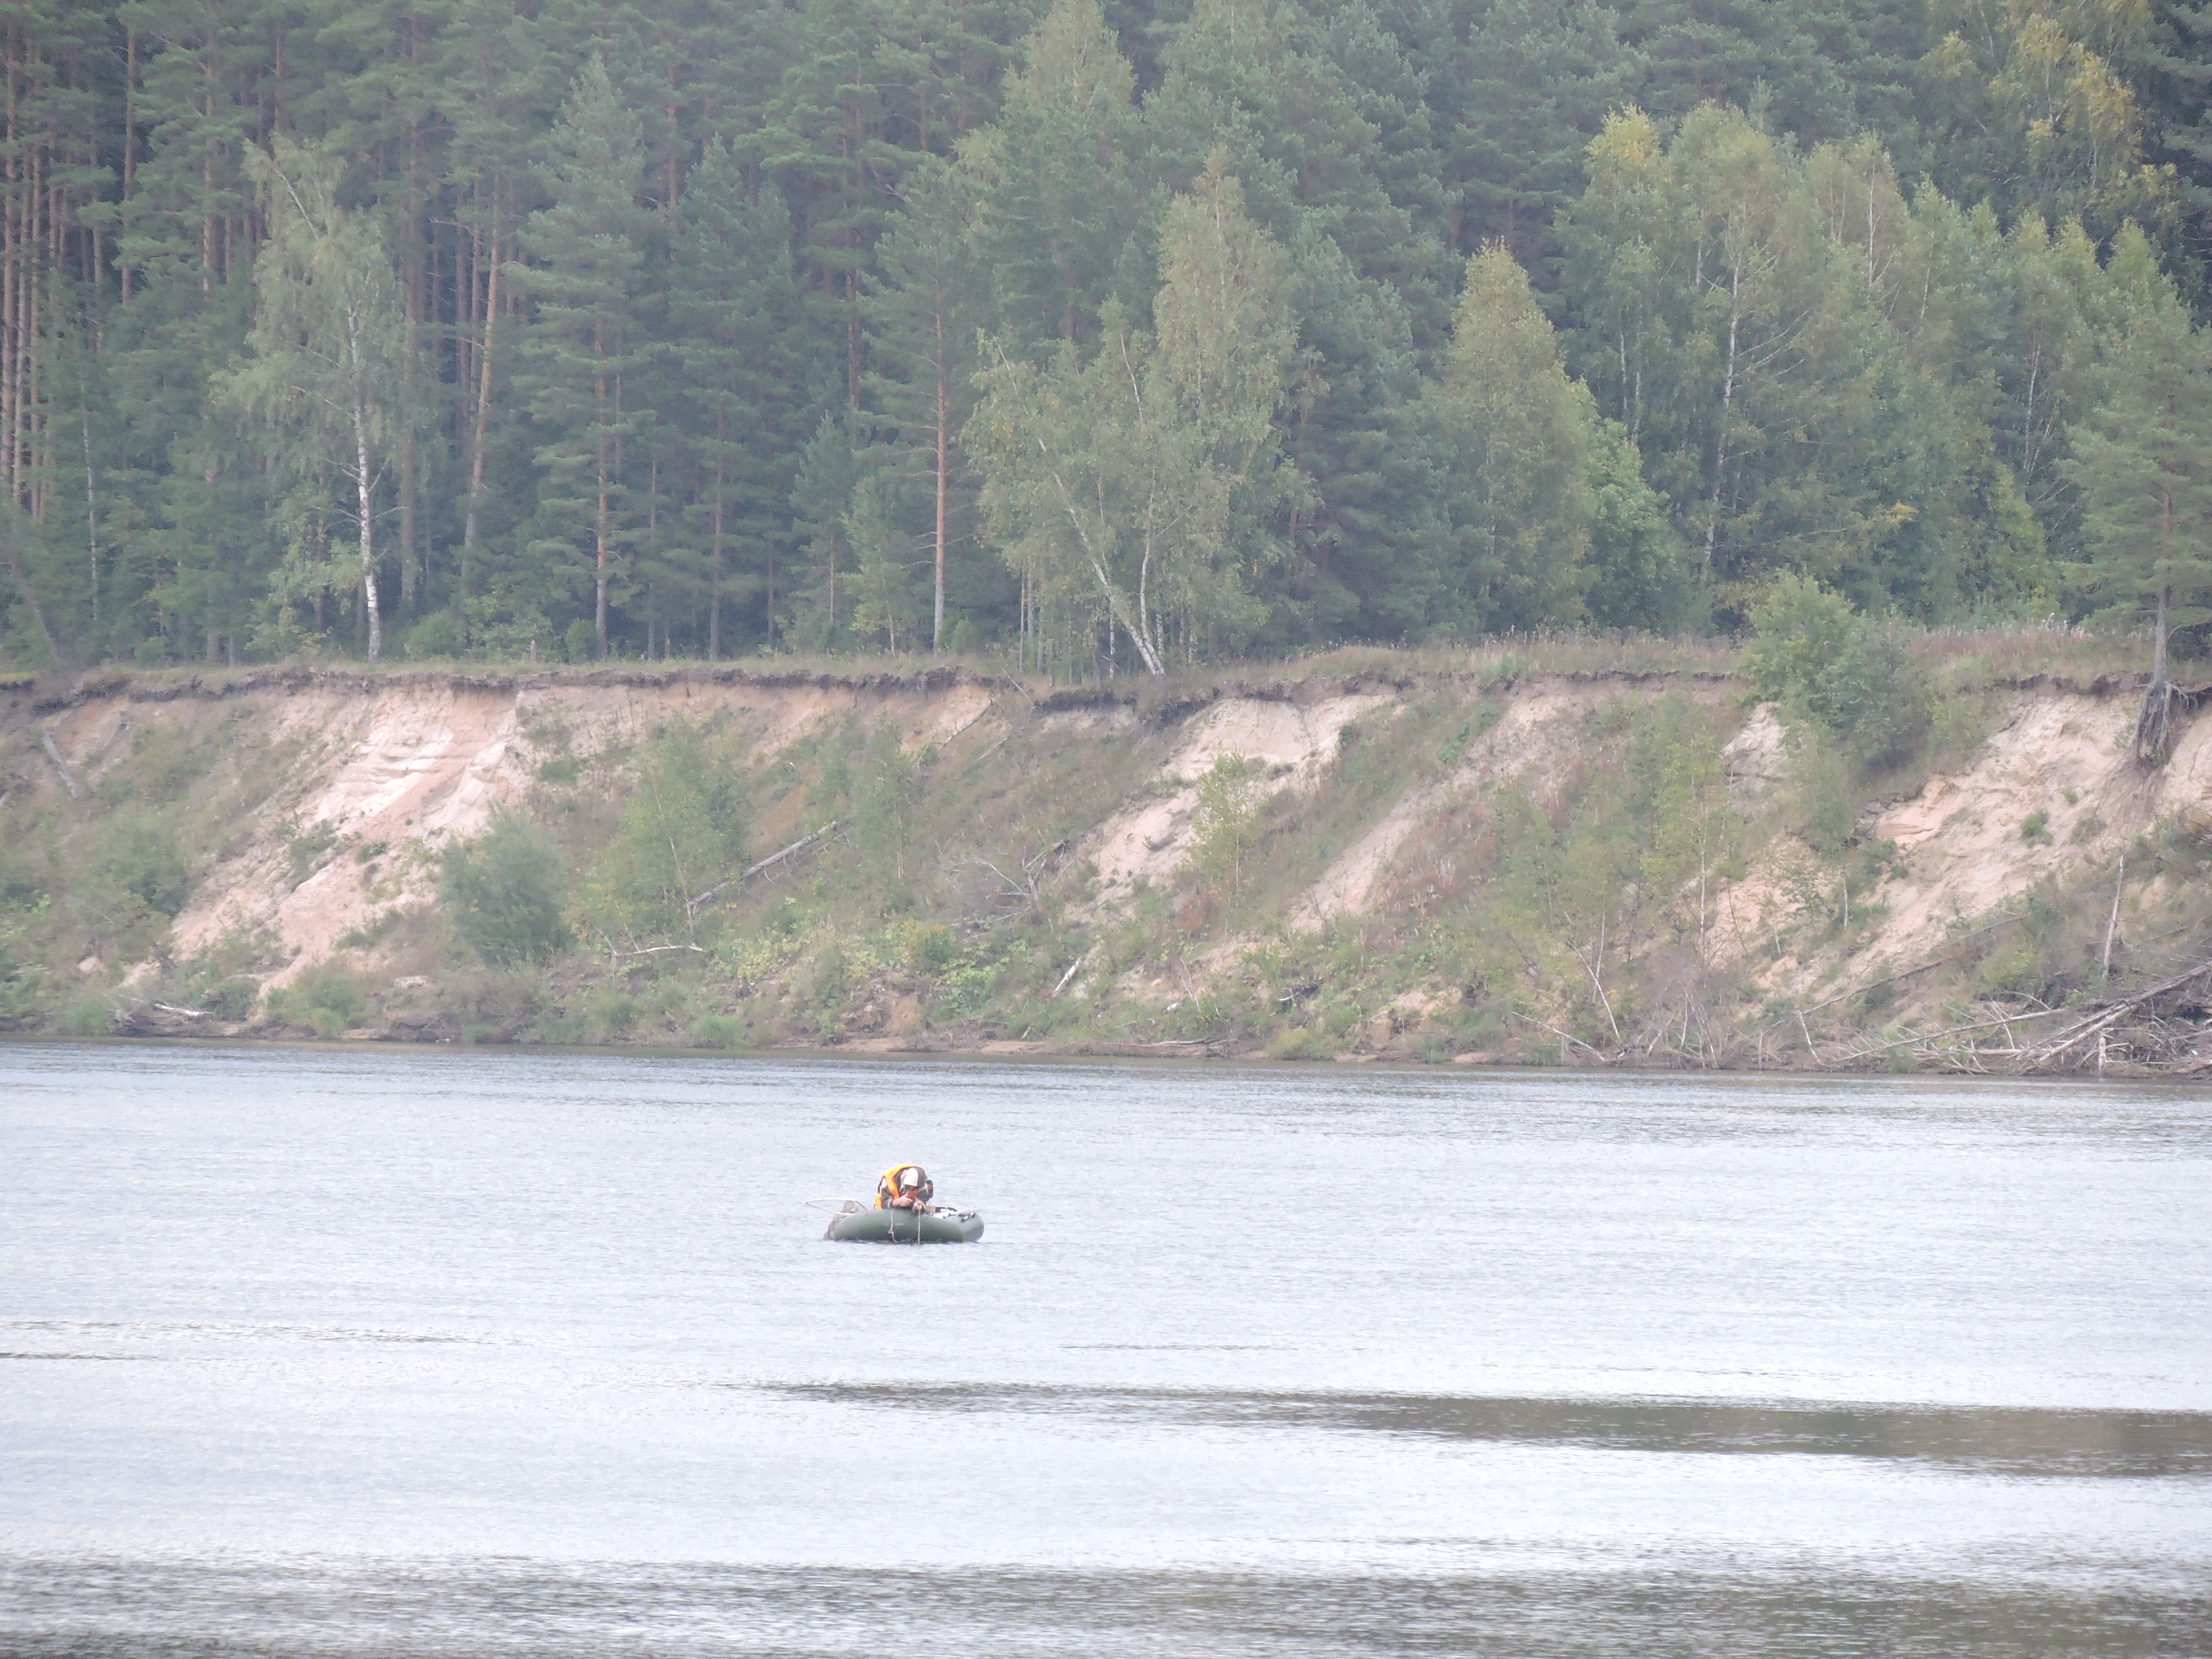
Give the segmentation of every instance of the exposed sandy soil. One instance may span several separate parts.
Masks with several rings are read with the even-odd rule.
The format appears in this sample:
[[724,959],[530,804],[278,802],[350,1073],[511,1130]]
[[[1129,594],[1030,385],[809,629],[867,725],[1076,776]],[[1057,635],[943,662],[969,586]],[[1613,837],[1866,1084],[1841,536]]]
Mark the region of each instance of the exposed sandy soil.
[[1458,793],[1521,779],[1540,791],[1556,786],[1583,752],[1603,711],[1632,690],[1623,683],[1560,679],[1525,681],[1508,692],[1497,723],[1469,742],[1452,775],[1417,786],[1398,799],[1375,824],[1332,860],[1322,877],[1291,910],[1292,927],[1315,932],[1336,917],[1364,914],[1376,900],[1378,887],[1395,871],[1398,853],[1415,829]]
[[[276,748],[296,742],[302,750],[276,794],[259,806],[244,849],[217,864],[174,921],[174,950],[189,957],[235,930],[266,931],[294,955],[290,965],[270,982],[280,985],[329,955],[338,937],[392,908],[427,902],[435,882],[435,851],[448,840],[479,835],[497,805],[528,789],[539,763],[556,755],[586,757],[636,743],[672,720],[730,720],[749,737],[755,759],[766,759],[830,721],[891,720],[908,752],[946,741],[979,720],[993,703],[991,687],[960,675],[776,681],[725,673],[671,673],[658,676],[481,679],[453,676],[284,676],[247,689],[92,694],[41,720],[71,768],[95,782],[100,763],[126,751],[129,732],[167,721],[196,724],[242,702],[252,708],[254,741]],[[307,837],[327,842],[311,872],[295,885],[290,842]]]
[[[2109,867],[2136,836],[2176,812],[2212,813],[2212,719],[2199,718],[2185,728],[2166,766],[2148,773],[2135,766],[2127,751],[2137,708],[2135,695],[2100,697],[2075,691],[2042,691],[2024,696],[2009,721],[1978,750],[1963,772],[1930,777],[1916,795],[1884,812],[1875,827],[1878,837],[1895,842],[1907,860],[1905,870],[1884,885],[1879,896],[1889,912],[1872,945],[1861,956],[1869,966],[1939,944],[1953,923],[1984,915],[2045,880],[2076,878],[2098,866]],[[2032,813],[2046,812],[2048,842],[2022,834]]]
[[1270,770],[1259,786],[1264,793],[1313,786],[1322,763],[1334,754],[1341,728],[1394,698],[1378,692],[1339,695],[1306,706],[1270,699],[1232,696],[1211,704],[1188,722],[1180,742],[1157,774],[1157,792],[1131,801],[1097,828],[1080,850],[1095,860],[1098,874],[1097,906],[1120,902],[1142,884],[1168,878],[1189,859],[1194,837],[1192,820],[1198,799],[1195,782],[1223,757],[1237,757]]
[[[2171,760],[2156,772],[2137,768],[2128,753],[2139,694],[2042,686],[2018,693],[2008,720],[1955,770],[1929,775],[1911,796],[1888,805],[1862,826],[1869,838],[1895,842],[1900,862],[1874,892],[1852,894],[1853,903],[1881,907],[1877,926],[1847,960],[1818,952],[1778,961],[1761,978],[1768,990],[1801,995],[1817,985],[1840,994],[1935,959],[1963,929],[1999,912],[2044,883],[2075,881],[2093,871],[2111,868],[2135,837],[2177,813],[2212,819],[2212,718],[2200,717],[2183,728]],[[1832,882],[1811,894],[1792,875],[1810,864],[1810,849],[1784,836],[1724,900],[1724,951],[1747,954],[1770,933],[1772,923],[1809,902],[1841,910],[1844,895]],[[2162,893],[2132,892],[2130,912],[2155,903]],[[2046,815],[2039,836],[2026,833],[2037,812]]]
[[1772,703],[1759,704],[1741,728],[1722,749],[1731,806],[1745,819],[1755,818],[1782,793],[1789,782],[1789,757],[1786,730]]
[[[1148,722],[1127,703],[1039,705],[1013,688],[955,672],[907,676],[758,676],[727,670],[564,676],[350,675],[286,669],[225,685],[91,684],[34,717],[87,788],[131,750],[133,734],[170,721],[205,737],[226,720],[272,762],[175,924],[174,952],[188,957],[236,930],[267,931],[294,953],[287,978],[328,956],[339,937],[392,909],[428,902],[441,846],[481,832],[494,810],[531,787],[545,760],[622,750],[672,720],[718,720],[766,761],[832,722],[891,720],[909,752],[975,729],[975,748],[1022,727],[1085,741],[1122,737]],[[1846,990],[1933,959],[1960,928],[2000,912],[2039,883],[2106,871],[2136,836],[2177,813],[2212,826],[2212,711],[2184,724],[2170,764],[2146,774],[2125,753],[2136,693],[2039,684],[2013,690],[2005,723],[1959,765],[1867,817],[1862,833],[1897,845],[1899,860],[1877,892],[1851,896],[1880,919],[1848,958],[1815,948],[1766,969],[1762,983],[1773,993]],[[1141,883],[1169,881],[1191,856],[1197,780],[1223,755],[1262,766],[1267,791],[1316,787],[1346,726],[1435,695],[1496,705],[1496,723],[1468,742],[1455,769],[1383,805],[1292,909],[1292,926],[1311,931],[1379,903],[1422,825],[1460,793],[1517,779],[1546,793],[1583,757],[1609,704],[1656,693],[1635,680],[1559,677],[1474,690],[1316,684],[1214,699],[1167,723],[1164,757],[1076,847],[1098,873],[1088,917],[1125,902]],[[1786,836],[1771,842],[1745,878],[1717,896],[1721,955],[1741,958],[1831,894],[1797,878],[1810,850]],[[1724,750],[1731,800],[1746,821],[1759,818],[1788,788],[1787,735],[1770,708],[1751,712]],[[18,703],[19,787],[60,788]],[[1200,977],[1231,971],[1249,940],[1227,940],[1182,968]],[[1670,681],[1717,711],[1729,708],[1739,688],[1730,683]],[[913,1011],[891,1011],[885,1041],[912,1039]],[[2130,913],[2171,896],[2155,884],[2130,894]],[[1418,1023],[1423,1008],[1413,1001],[1385,1012],[1393,1022]],[[1124,976],[1164,985],[1166,964],[1152,963]],[[2044,835],[2022,834],[2040,811]]]

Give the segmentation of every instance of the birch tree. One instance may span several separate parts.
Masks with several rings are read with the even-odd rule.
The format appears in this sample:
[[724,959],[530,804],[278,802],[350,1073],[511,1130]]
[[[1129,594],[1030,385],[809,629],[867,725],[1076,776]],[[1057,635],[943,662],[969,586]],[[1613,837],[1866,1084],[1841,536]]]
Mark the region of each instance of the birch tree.
[[[1740,607],[1771,570],[1793,568],[1870,588],[1908,573],[1925,582],[1934,552],[1921,538],[1958,487],[1948,459],[1955,412],[1883,316],[1893,255],[1876,151],[1826,159],[1814,172],[1740,112],[1709,104],[1692,112],[1665,145],[1650,118],[1632,110],[1613,118],[1590,146],[1591,185],[1563,228],[1568,303],[1584,325],[1572,337],[1577,362],[1604,412],[1620,420],[1695,556],[1698,584],[1723,610]],[[1847,190],[1832,175],[1848,167],[1863,177]]]
[[[371,661],[381,655],[382,628],[375,531],[377,488],[405,429],[404,319],[398,283],[380,227],[368,214],[339,206],[336,159],[277,135],[269,150],[249,149],[246,162],[270,224],[270,238],[254,263],[255,313],[243,361],[217,380],[219,396],[264,424],[279,471],[295,483],[295,492],[323,495],[325,479],[343,482],[343,501],[324,500],[295,522],[308,523],[327,505],[353,524]],[[293,536],[294,561],[314,558],[313,532],[301,530]]]
[[1042,368],[1020,362],[1002,342],[987,342],[986,396],[969,428],[969,446],[984,471],[983,506],[994,542],[1009,562],[1129,641],[1147,672],[1163,675],[1174,645],[1200,629],[1249,630],[1265,615],[1255,579],[1281,556],[1272,516],[1303,493],[1299,478],[1283,460],[1275,422],[1296,338],[1279,246],[1245,214],[1240,186],[1217,161],[1165,214],[1155,335],[1145,334],[1117,305],[1103,307],[1099,345],[1087,361],[1065,342]]

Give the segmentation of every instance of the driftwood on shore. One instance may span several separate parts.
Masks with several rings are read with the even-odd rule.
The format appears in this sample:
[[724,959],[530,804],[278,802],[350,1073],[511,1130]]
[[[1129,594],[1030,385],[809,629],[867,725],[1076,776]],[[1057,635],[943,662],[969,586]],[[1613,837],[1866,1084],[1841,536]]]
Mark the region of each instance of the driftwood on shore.
[[1926,1030],[1869,1038],[1818,1058],[1826,1068],[1852,1069],[1903,1051],[1917,1060],[1949,1070],[1980,1074],[2035,1075],[2117,1071],[2136,1075],[2185,1075],[2212,1071],[2212,1043],[2199,1019],[2212,1009],[2212,960],[2122,994],[2063,1008],[1984,1010],[1973,1019]]
[[2137,1068],[2195,1072],[2212,1067],[2212,1055],[2197,1053],[2197,1018],[2204,1014],[2212,1000],[2212,961],[2206,961],[2128,995],[2090,1005],[2070,1024],[2020,1055],[2016,1069],[2024,1072],[2077,1071],[2093,1064],[2101,1068],[2109,1063],[2115,1045],[2127,1050],[2121,1057]]
[[[1525,1012],[1512,1010],[1513,1018],[1561,1040],[1563,1057],[1578,1052],[1594,1065],[1767,1070],[1776,1065],[1832,1073],[1862,1072],[1909,1060],[1915,1066],[1981,1075],[2050,1075],[2091,1072],[2102,1076],[2212,1076],[2212,959],[2125,992],[2071,1006],[2023,1007],[1990,999],[1954,1006],[1936,1023],[1919,1027],[1905,1024],[1817,1035],[1805,1017],[1864,994],[1866,987],[1802,1010],[1791,1008],[1747,1036],[1714,1026],[1693,994],[1661,1007],[1644,1030],[1615,1048],[1594,1043]],[[1956,958],[1943,957],[1876,983],[1894,984]],[[1786,1030],[1788,1037],[1778,1054],[1769,1042]]]

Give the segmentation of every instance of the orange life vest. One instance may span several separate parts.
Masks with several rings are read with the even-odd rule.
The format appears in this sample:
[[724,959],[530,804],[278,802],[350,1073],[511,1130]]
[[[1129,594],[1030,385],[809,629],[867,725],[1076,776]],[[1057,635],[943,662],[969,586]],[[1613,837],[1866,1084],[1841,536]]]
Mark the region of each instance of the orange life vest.
[[879,1179],[875,1207],[881,1209],[891,1207],[892,1200],[902,1192],[898,1181],[902,1174],[910,1170],[915,1175],[915,1183],[912,1190],[914,1197],[920,1202],[927,1203],[933,1192],[933,1184],[921,1166],[909,1164],[901,1164],[890,1167]]

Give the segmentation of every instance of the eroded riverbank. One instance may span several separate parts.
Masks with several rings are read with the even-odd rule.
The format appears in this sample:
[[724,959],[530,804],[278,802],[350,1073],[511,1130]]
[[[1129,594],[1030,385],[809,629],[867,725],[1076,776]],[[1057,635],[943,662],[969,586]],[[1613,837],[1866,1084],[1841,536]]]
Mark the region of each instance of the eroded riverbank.
[[[1954,676],[1922,753],[1885,774],[1849,774],[1708,653],[1674,665],[1540,671],[1494,652],[1355,654],[1266,674],[1056,690],[955,667],[902,674],[686,667],[468,674],[261,670],[201,680],[109,675],[52,694],[11,692],[3,716],[20,753],[0,791],[0,1024],[46,1033],[299,1037],[406,1042],[1349,1058],[1732,1068],[2180,1071],[2209,1066],[2206,980],[2191,977],[2099,1024],[2081,1017],[2202,966],[2212,952],[2212,720],[2185,720],[2166,766],[2147,772],[2124,753],[2137,688],[2127,677]],[[495,883],[454,884],[495,822],[517,825]],[[688,830],[670,799],[711,773]],[[663,882],[646,855],[681,854]]]

